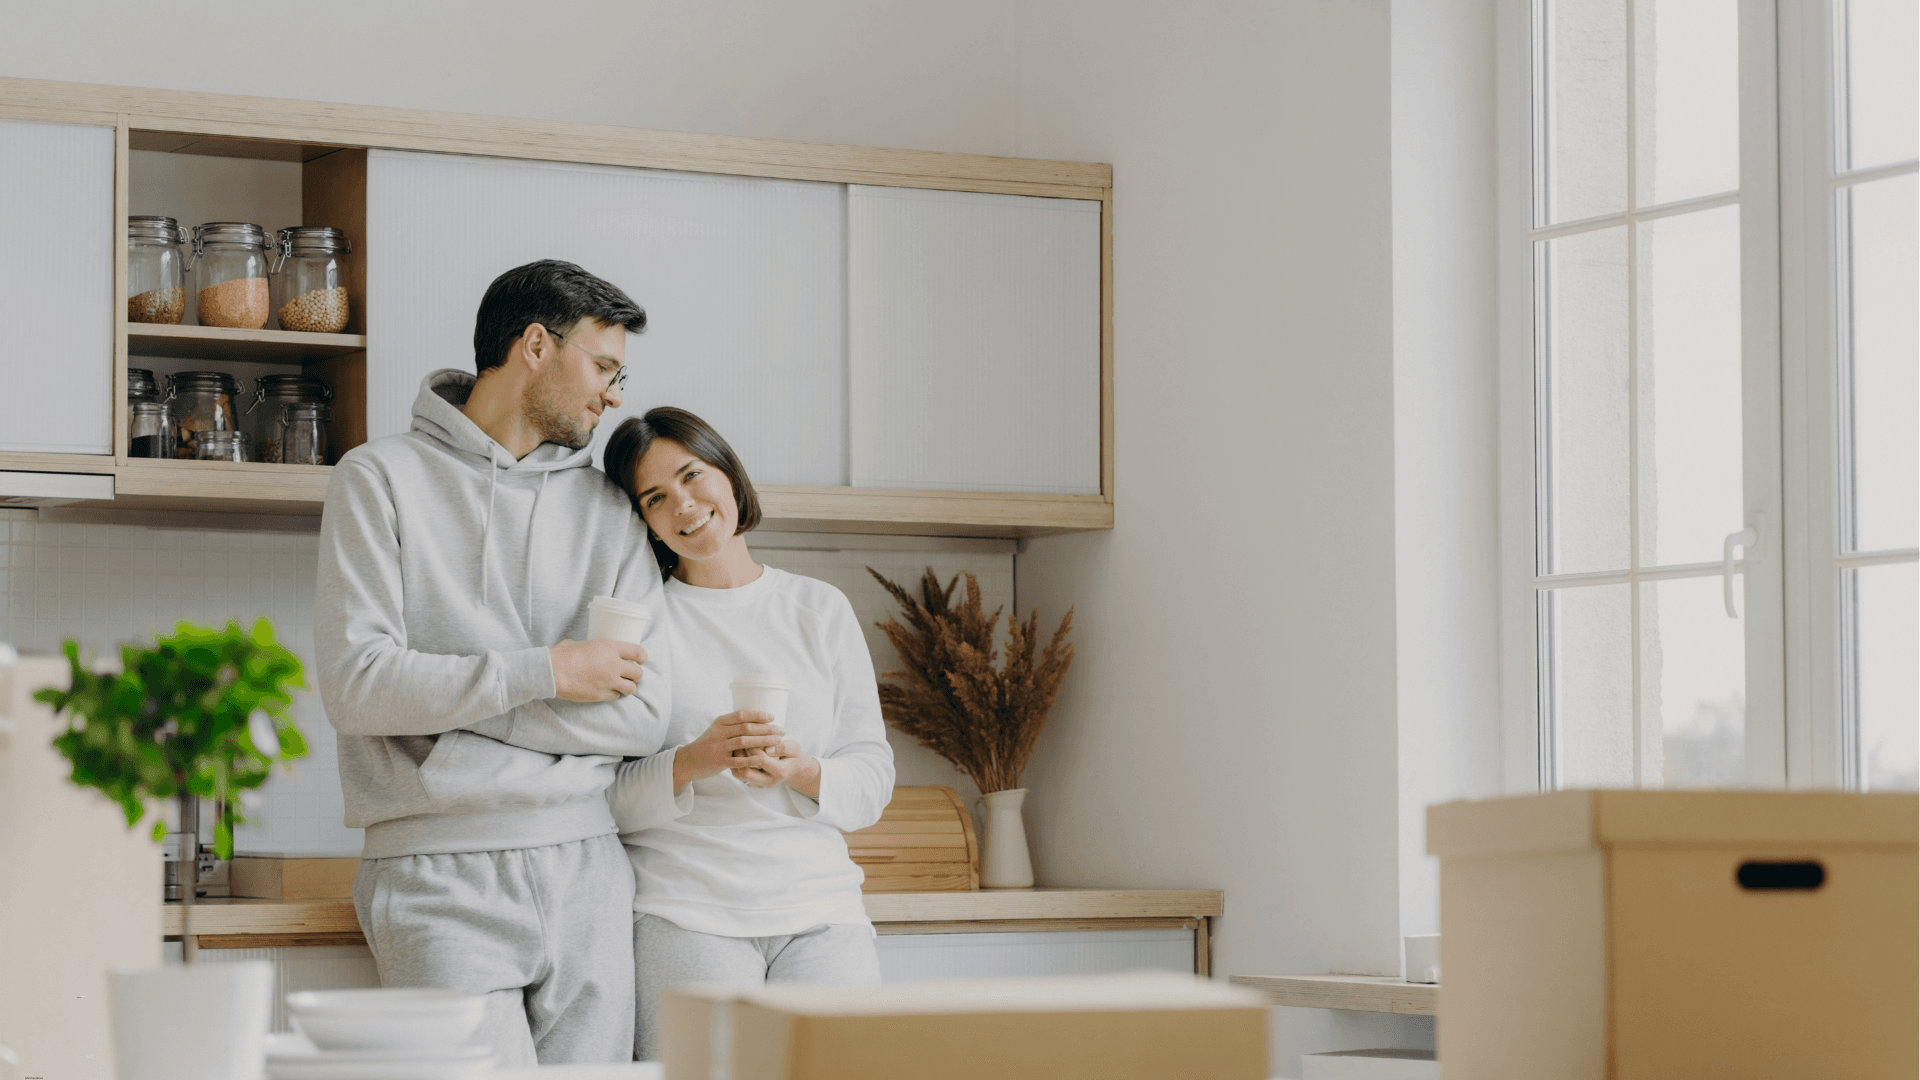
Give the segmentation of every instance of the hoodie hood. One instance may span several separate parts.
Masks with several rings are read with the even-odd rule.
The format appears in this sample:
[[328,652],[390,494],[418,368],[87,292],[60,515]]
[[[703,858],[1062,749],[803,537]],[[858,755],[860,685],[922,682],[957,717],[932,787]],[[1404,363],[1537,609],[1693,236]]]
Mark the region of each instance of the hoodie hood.
[[[478,379],[457,369],[439,369],[425,376],[413,407],[412,431],[440,445],[453,456],[478,469],[485,468],[488,478],[488,501],[482,528],[481,557],[475,565],[478,581],[477,602],[483,606],[488,602],[487,565],[492,546],[495,497],[500,473],[541,474],[540,494],[544,494],[547,478],[555,471],[591,467],[592,445],[575,450],[550,442],[542,443],[524,457],[516,459],[461,411]],[[532,612],[532,574],[523,574],[527,594],[521,611]],[[536,516],[542,505],[538,494],[534,506]],[[530,563],[534,555],[530,545],[527,556]]]
[[412,430],[434,440],[459,456],[472,459],[475,466],[490,462],[493,467],[512,471],[545,472],[591,465],[592,449],[590,445],[576,450],[553,443],[542,443],[523,458],[517,460],[461,411],[477,381],[474,375],[455,369],[439,369],[424,377],[413,406]]

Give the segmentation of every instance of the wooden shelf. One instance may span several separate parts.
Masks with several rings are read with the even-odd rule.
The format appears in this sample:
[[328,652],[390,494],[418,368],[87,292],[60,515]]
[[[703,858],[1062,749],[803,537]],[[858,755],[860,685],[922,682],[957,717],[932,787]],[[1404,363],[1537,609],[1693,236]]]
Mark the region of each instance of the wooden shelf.
[[[1216,890],[1124,890],[1032,889],[945,893],[876,893],[863,895],[868,915],[876,923],[945,923],[994,921],[993,930],[1081,928],[1089,920],[1119,920],[1117,928],[1133,928],[1138,921],[1219,916],[1223,907],[1223,894]],[[215,898],[200,901],[194,906],[193,928],[196,935],[284,935],[359,932],[353,904],[347,900],[287,901]],[[162,934],[181,934],[181,904],[163,904]]]
[[326,334],[268,330],[241,330],[216,327],[128,323],[128,355],[159,357],[271,363],[306,363],[366,350],[367,337],[357,334]]
[[1281,1006],[1417,1015],[1438,1015],[1439,985],[1409,983],[1399,978],[1334,974],[1319,975],[1253,976],[1229,976],[1229,982],[1266,992],[1274,1005]]

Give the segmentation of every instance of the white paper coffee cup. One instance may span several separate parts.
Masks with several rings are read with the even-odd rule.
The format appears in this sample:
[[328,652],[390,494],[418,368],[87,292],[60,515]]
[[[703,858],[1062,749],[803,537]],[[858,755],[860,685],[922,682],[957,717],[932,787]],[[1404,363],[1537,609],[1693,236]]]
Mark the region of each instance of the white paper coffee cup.
[[651,611],[643,605],[606,596],[597,596],[588,604],[588,640],[611,640],[641,644],[651,620]]
[[[756,711],[771,714],[774,724],[783,724],[790,688],[785,679],[769,674],[743,674],[735,677],[730,684],[734,711]],[[779,757],[778,753],[771,748],[767,748],[768,756]],[[738,752],[736,756],[747,756]]]

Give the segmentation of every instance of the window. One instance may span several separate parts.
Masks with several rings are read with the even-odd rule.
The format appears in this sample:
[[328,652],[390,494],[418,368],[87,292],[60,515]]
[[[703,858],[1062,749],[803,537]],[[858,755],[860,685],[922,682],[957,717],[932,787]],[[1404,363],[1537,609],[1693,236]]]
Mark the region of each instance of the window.
[[1508,602],[1507,662],[1512,734],[1535,751],[1513,759],[1510,787],[1782,785],[1916,786],[1916,460],[1916,68],[1913,0],[1839,0],[1782,5],[1732,0],[1508,0],[1503,17],[1502,117],[1503,141],[1503,393]]

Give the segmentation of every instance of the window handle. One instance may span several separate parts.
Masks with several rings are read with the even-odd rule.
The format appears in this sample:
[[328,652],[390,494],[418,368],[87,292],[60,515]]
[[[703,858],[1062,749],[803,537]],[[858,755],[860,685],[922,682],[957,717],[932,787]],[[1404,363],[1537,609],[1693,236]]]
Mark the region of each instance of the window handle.
[[1728,617],[1738,619],[1739,615],[1735,602],[1733,581],[1736,568],[1734,552],[1736,547],[1742,547],[1744,559],[1751,559],[1759,539],[1755,527],[1750,526],[1726,536],[1723,547],[1723,574],[1724,602]]

